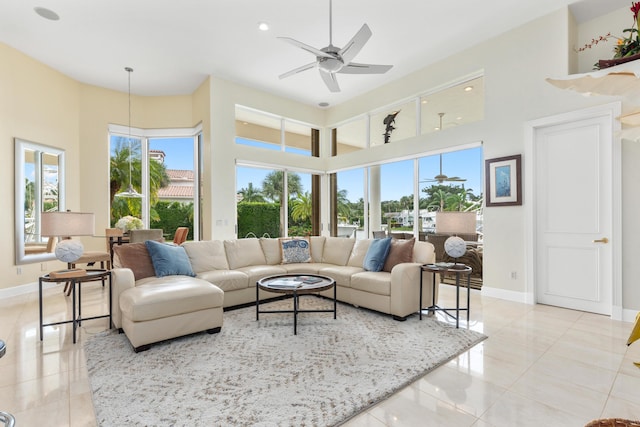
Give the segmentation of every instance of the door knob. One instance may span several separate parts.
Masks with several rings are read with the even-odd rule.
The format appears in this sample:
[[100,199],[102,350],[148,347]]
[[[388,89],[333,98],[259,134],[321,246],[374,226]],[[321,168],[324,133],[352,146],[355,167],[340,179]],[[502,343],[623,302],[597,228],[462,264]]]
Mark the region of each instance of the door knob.
[[605,244],[609,242],[608,238],[604,237],[604,238],[593,240],[593,243],[603,243]]

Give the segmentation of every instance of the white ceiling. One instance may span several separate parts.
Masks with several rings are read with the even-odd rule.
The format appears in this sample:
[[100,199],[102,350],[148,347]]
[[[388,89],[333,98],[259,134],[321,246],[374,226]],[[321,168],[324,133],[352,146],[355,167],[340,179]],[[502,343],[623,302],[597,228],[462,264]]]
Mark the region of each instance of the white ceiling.
[[[366,22],[374,34],[354,61],[358,62],[395,65],[385,75],[337,75],[342,92],[330,93],[315,69],[281,80],[278,75],[314,60],[313,55],[277,39],[281,36],[290,37],[320,49],[329,44],[329,0],[101,0],[81,1],[57,0],[0,0],[0,41],[5,43],[81,82],[121,91],[127,91],[126,65],[135,69],[131,77],[132,93],[140,95],[191,94],[209,74],[312,105],[324,102],[335,105],[402,77],[458,51],[572,3],[577,0],[470,0],[448,1],[406,0],[333,0],[333,44],[341,48]],[[577,19],[586,20],[618,8],[629,6],[629,0],[585,0],[570,7]],[[49,21],[36,14],[33,7],[44,6],[60,15],[59,21]],[[270,24],[269,32],[258,31],[257,26],[261,20]]]

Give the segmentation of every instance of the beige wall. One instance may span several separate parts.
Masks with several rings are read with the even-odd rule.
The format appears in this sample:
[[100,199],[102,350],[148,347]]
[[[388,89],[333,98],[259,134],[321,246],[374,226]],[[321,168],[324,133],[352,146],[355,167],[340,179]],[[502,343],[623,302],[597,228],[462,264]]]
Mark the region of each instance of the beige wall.
[[[14,228],[14,137],[64,149],[66,153],[66,207],[71,210],[94,212],[96,216],[96,234],[109,225],[109,197],[108,184],[109,172],[109,158],[108,123],[128,125],[128,94],[87,85],[75,81],[5,45],[0,43],[0,63],[12,65],[0,67],[0,130],[2,175],[0,192],[4,209],[0,209],[0,220]],[[132,126],[146,128],[168,128],[191,127],[202,122],[205,135],[209,133],[208,80],[192,95],[157,97],[132,96]],[[65,267],[62,263],[55,261],[20,266],[20,275],[15,264],[13,233],[0,248],[0,268],[4,280],[0,281],[0,291],[25,284],[33,284],[42,272]],[[97,238],[82,238],[85,248],[101,250],[106,246],[105,239]]]
[[[204,135],[204,238],[224,239],[235,236],[235,165],[237,161],[269,163],[311,170],[327,170],[374,162],[482,141],[486,158],[524,153],[524,128],[527,121],[608,102],[615,98],[587,98],[573,92],[560,90],[546,83],[545,77],[566,75],[579,61],[570,53],[573,42],[582,42],[585,24],[576,27],[567,9],[563,9],[416,72],[346,103],[324,110],[298,103],[212,77],[190,96],[134,98],[134,125],[142,127],[166,127],[189,126],[202,122]],[[13,153],[12,138],[16,136],[65,148],[68,152],[69,207],[103,213],[96,216],[97,223],[107,223],[108,189],[106,185],[108,169],[108,146],[106,127],[108,123],[126,124],[126,94],[79,84],[5,46],[0,45],[0,61],[12,67],[0,67],[0,137],[3,142],[3,192],[5,205],[13,206]],[[323,127],[413,96],[479,70],[484,70],[486,99],[484,121],[330,159],[302,157],[287,153],[255,150],[234,143],[235,103]],[[524,193],[524,207],[486,208],[484,218],[485,244],[485,283],[488,288],[516,298],[526,292],[525,274],[527,249],[525,219],[529,195]],[[634,144],[625,141],[623,145],[623,235],[633,235],[637,229],[636,175],[634,166],[640,158],[640,152]],[[631,237],[623,242],[623,306],[627,309],[640,309],[640,287],[636,286],[638,249]],[[36,281],[40,266],[24,266],[21,277],[15,274],[12,243],[0,248],[0,270],[9,272],[0,289]],[[2,210],[4,222],[13,223],[13,210]],[[329,132],[323,131],[321,137],[326,149]],[[517,280],[510,279],[510,271],[517,271]],[[599,30],[598,21],[589,24]]]

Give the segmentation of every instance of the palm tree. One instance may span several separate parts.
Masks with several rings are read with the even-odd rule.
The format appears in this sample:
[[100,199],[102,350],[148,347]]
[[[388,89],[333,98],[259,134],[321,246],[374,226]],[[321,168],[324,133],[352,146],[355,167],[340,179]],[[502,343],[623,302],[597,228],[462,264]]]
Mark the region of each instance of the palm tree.
[[445,204],[446,198],[448,193],[447,193],[441,189],[436,190],[432,195],[432,199],[428,205],[428,208],[435,207],[440,211],[444,211]]
[[[280,229],[282,234],[284,228],[286,211],[283,201],[287,195],[283,194],[284,192],[283,180],[284,172],[282,171],[273,171],[268,174],[263,181],[262,186],[264,196],[274,202],[280,204]],[[299,196],[302,191],[302,186],[300,176],[295,173],[287,173],[287,182],[288,194],[291,196]]]
[[351,212],[350,203],[347,197],[348,190],[343,189],[338,191],[337,196],[337,206],[338,216],[345,218],[348,220],[351,216]]
[[238,192],[242,197],[242,202],[264,202],[265,200],[264,195],[263,197],[262,191],[254,187],[252,182],[249,182],[247,188],[243,188]]
[[311,218],[312,212],[312,198],[309,192],[305,192],[304,194],[300,195],[295,199],[291,202],[292,206],[291,215],[292,219],[296,221],[303,221]]
[[[113,221],[125,215],[141,216],[141,200],[134,198],[116,198],[115,195],[131,183],[134,189],[140,190],[142,177],[141,144],[129,144],[126,137],[117,137],[116,142],[116,147],[110,159],[110,188],[111,216]],[[151,208],[150,215],[151,220],[159,220],[159,216],[153,207],[158,202],[158,190],[168,185],[170,181],[164,164],[157,161],[149,161],[149,200]]]
[[466,195],[464,191],[447,194],[446,198],[447,210],[454,211],[463,211],[466,203]]

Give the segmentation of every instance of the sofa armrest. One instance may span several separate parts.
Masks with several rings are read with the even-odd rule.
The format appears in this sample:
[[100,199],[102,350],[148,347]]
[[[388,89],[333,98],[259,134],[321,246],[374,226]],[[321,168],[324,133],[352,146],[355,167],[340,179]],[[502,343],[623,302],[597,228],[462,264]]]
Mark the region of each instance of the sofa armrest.
[[[421,271],[421,263],[402,263],[397,265],[392,269],[391,274],[390,314],[402,318],[418,311],[418,306],[420,287],[420,275],[422,272],[423,277],[423,283],[422,308],[432,305],[433,297],[433,274]],[[436,291],[436,304],[437,302],[437,289]]]
[[122,327],[121,318],[122,318],[120,309],[119,300],[121,293],[128,289],[135,287],[135,278],[131,269],[127,268],[116,268],[111,270],[112,302],[112,320],[115,327],[120,328]]

